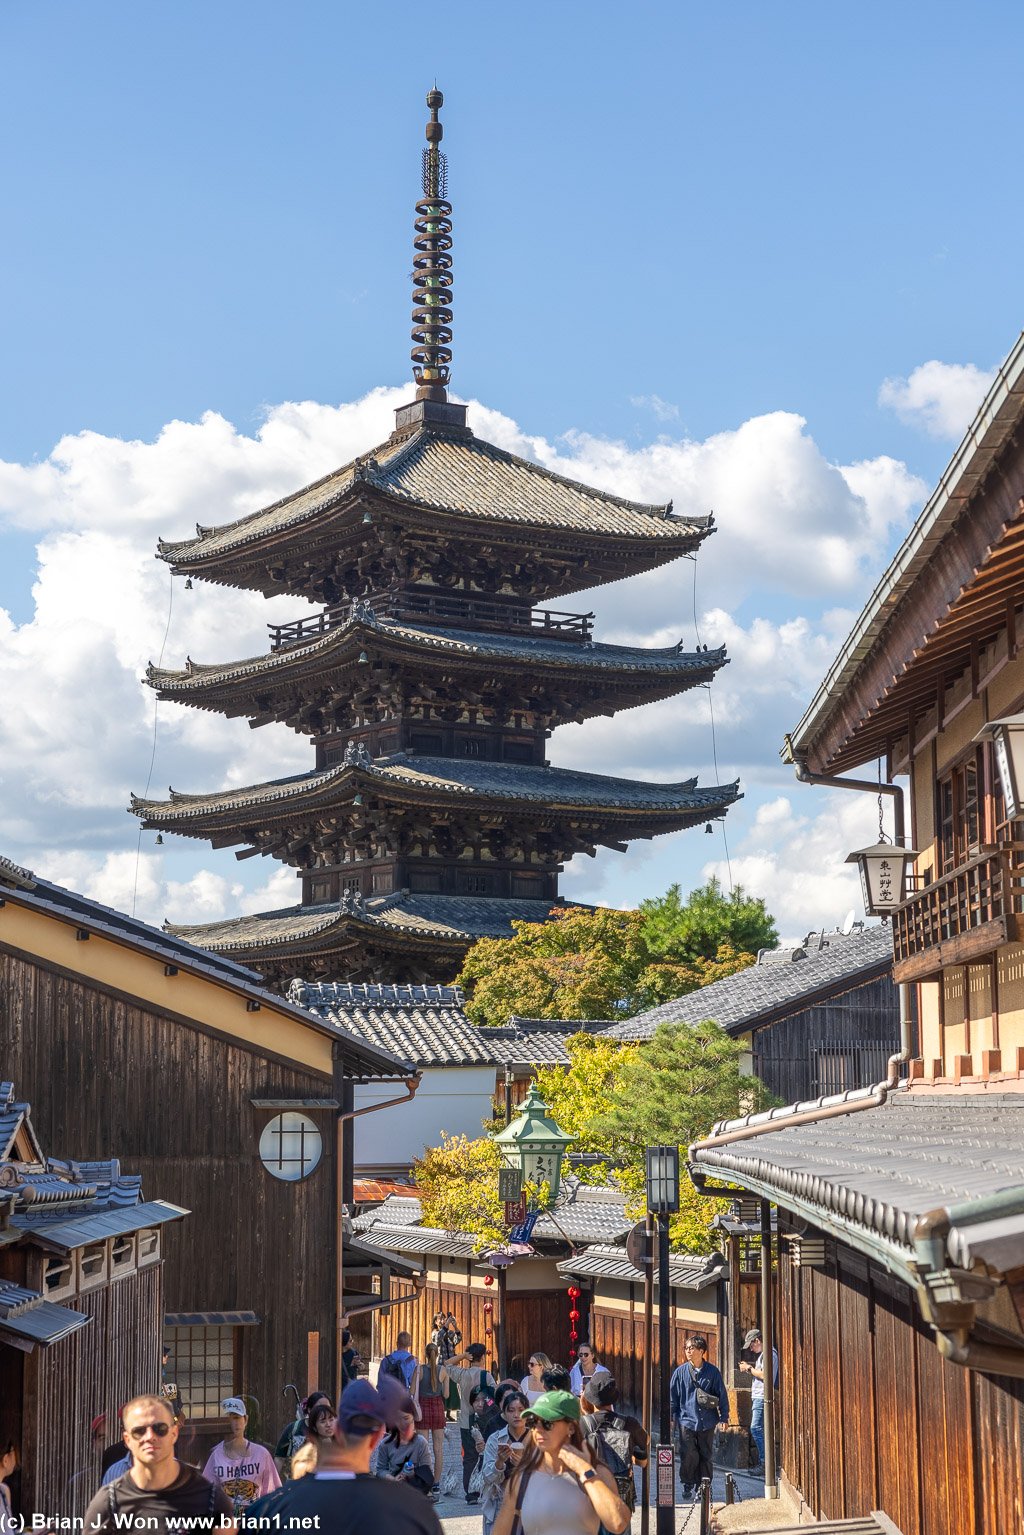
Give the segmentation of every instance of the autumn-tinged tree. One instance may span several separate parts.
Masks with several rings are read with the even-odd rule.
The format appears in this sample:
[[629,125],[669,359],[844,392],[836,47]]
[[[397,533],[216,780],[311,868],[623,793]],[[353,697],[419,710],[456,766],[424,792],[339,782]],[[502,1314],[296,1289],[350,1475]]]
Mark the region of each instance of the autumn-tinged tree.
[[546,923],[513,922],[514,936],[507,939],[480,938],[470,949],[458,980],[467,995],[466,1012],[477,1023],[504,1024],[511,1015],[544,1018],[609,1018],[635,1010],[636,981],[648,958],[642,937],[644,919],[639,912],[573,907],[560,910]]
[[728,897],[714,879],[682,901],[678,884],[657,900],[645,901],[638,912],[576,907],[561,909],[545,923],[514,922],[512,938],[482,938],[470,949],[458,980],[467,995],[467,1013],[479,1024],[504,1024],[512,1014],[529,1017],[590,1019],[628,1017],[754,964],[758,948],[773,946],[778,939],[774,923],[760,899],[746,897],[739,887]]
[[[571,1064],[568,1070],[558,1066],[536,1068],[534,1076],[538,1090],[548,1107],[549,1114],[563,1130],[575,1137],[572,1152],[594,1154],[609,1158],[608,1138],[594,1129],[595,1117],[604,1112],[618,1077],[625,1063],[639,1047],[581,1032],[565,1041]],[[586,1182],[603,1183],[609,1179],[609,1164],[607,1160],[595,1166],[583,1166],[577,1169],[580,1177]]]
[[427,1149],[423,1157],[414,1162],[413,1171],[421,1199],[423,1224],[448,1231],[469,1233],[481,1237],[481,1243],[500,1244],[506,1240],[502,1204],[499,1198],[498,1173],[504,1162],[494,1141],[486,1137],[470,1140],[464,1135],[450,1136],[442,1131],[442,1146]]

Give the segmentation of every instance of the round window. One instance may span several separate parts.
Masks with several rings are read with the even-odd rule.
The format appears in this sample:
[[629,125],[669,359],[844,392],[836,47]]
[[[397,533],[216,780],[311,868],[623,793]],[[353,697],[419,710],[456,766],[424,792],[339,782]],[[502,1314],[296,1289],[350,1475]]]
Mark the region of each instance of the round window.
[[307,1116],[294,1112],[285,1112],[270,1120],[261,1133],[259,1151],[263,1165],[272,1176],[287,1181],[298,1181],[308,1176],[319,1162],[322,1152],[322,1138],[317,1125]]

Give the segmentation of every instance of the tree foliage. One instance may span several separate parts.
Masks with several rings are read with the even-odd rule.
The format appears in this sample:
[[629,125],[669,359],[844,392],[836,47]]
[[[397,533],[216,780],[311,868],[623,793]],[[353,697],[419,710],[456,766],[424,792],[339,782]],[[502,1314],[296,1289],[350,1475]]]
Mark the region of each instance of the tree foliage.
[[712,877],[707,884],[692,891],[684,903],[679,884],[672,885],[664,896],[642,900],[639,911],[646,917],[645,942],[652,956],[662,955],[671,960],[693,964],[715,960],[723,944],[735,951],[755,957],[759,949],[776,947],[778,940],[777,927],[762,898],[747,896],[740,885],[727,896],[716,877]]
[[[775,1101],[757,1079],[740,1075],[741,1046],[712,1020],[699,1025],[665,1024],[647,1042],[619,1045],[614,1041],[581,1033],[566,1042],[571,1064],[567,1071],[555,1066],[536,1071],[537,1086],[556,1122],[577,1138],[574,1150],[599,1154],[606,1159],[599,1165],[579,1169],[584,1180],[601,1183],[613,1179],[626,1193],[628,1211],[640,1219],[645,1205],[645,1148],[652,1143],[680,1144],[684,1159],[687,1145],[709,1133],[716,1121],[763,1109]],[[713,1251],[718,1244],[711,1224],[718,1204],[700,1195],[685,1176],[681,1180],[681,1210],[671,1223],[673,1247],[696,1254]]]
[[499,1245],[506,1240],[502,1204],[499,1198],[498,1173],[504,1163],[495,1142],[487,1137],[470,1140],[464,1135],[451,1136],[442,1131],[442,1146],[427,1149],[423,1157],[414,1162],[413,1171],[421,1199],[423,1224],[451,1232],[463,1232],[479,1236],[483,1242]]
[[467,997],[466,1012],[479,1024],[503,1024],[514,1014],[527,1017],[596,1019],[629,1016],[694,990],[755,963],[757,949],[775,946],[778,931],[761,898],[747,897],[739,886],[728,897],[714,878],[683,901],[677,884],[660,898],[643,901],[639,911],[575,908],[560,909],[545,923],[514,922],[512,938],[481,938],[469,951],[458,979]]

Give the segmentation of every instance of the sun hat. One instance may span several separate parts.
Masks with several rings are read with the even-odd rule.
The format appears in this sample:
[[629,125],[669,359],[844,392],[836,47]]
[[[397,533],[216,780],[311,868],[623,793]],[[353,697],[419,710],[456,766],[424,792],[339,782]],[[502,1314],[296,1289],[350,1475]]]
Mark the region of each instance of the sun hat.
[[581,1414],[580,1403],[575,1395],[566,1391],[550,1391],[539,1396],[528,1409],[529,1413],[548,1422],[567,1420],[578,1422]]

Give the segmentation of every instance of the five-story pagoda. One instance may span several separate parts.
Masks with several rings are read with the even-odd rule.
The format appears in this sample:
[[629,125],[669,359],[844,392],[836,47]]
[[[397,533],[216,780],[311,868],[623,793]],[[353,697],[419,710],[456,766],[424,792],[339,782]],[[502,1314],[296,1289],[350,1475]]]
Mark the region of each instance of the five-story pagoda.
[[177,931],[194,942],[250,964],[279,984],[296,975],[324,980],[439,981],[450,977],[477,936],[510,934],[513,919],[542,920],[558,902],[558,874],[569,857],[711,821],[738,798],[737,785],[654,784],[551,768],[545,746],[554,727],[662,699],[709,682],[726,660],[724,651],[649,650],[594,642],[591,616],[535,606],[693,554],[712,530],[712,519],[675,516],[669,506],[640,505],[568,480],[476,438],[467,422],[467,408],[448,400],[451,329],[451,216],[438,112],[442,93],[433,91],[415,229],[414,401],[396,411],[396,428],[384,445],[261,512],[158,548],[175,573],[272,595],[288,592],[324,605],[321,612],[272,629],[269,654],[233,663],[149,670],[147,680],[162,698],[264,724],[278,720],[313,738],[317,765],[310,773],[240,789],[132,802],[144,826],[237,848],[236,858],[268,853],[296,867],[302,878],[301,906]]

